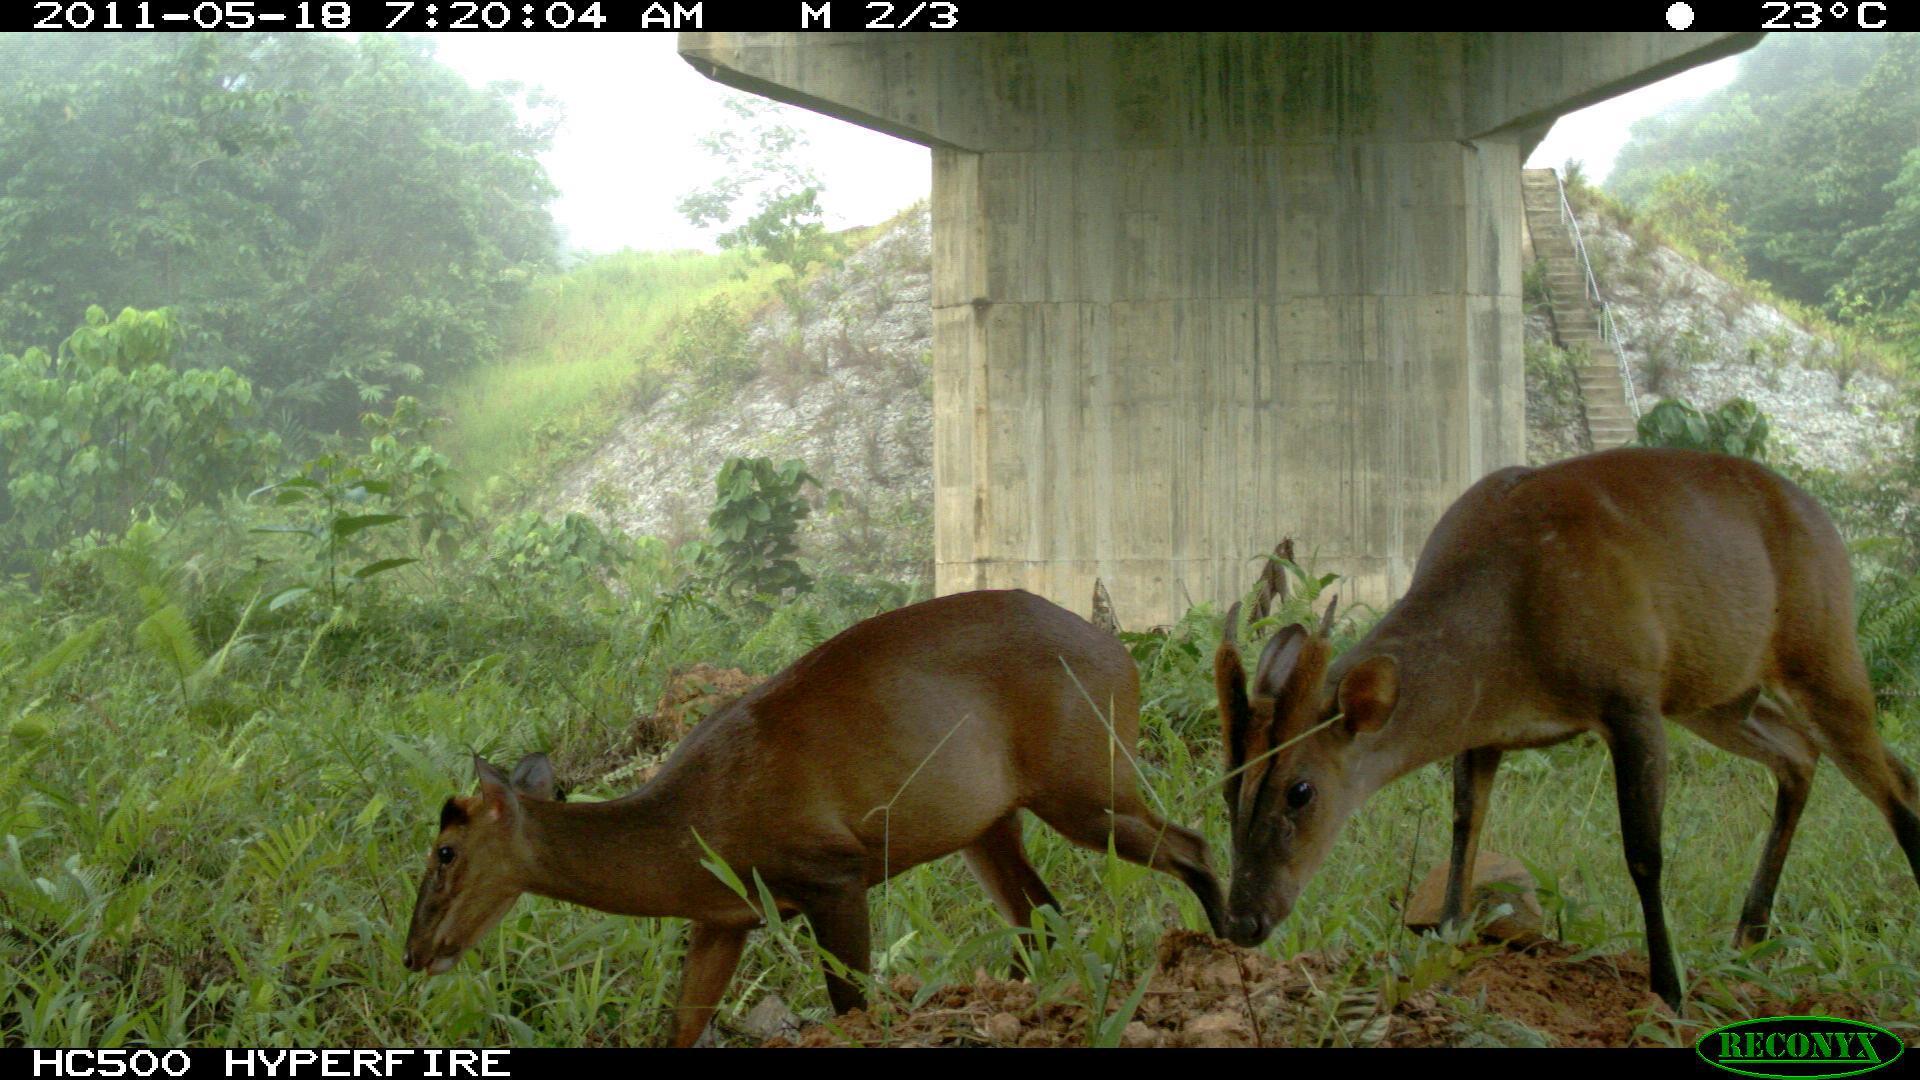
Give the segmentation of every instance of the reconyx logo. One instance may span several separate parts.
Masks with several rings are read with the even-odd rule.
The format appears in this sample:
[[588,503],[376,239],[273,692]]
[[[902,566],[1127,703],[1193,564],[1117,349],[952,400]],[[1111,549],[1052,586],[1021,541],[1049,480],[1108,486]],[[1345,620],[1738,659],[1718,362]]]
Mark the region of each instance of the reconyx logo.
[[1791,1016],[1754,1019],[1731,1024],[1705,1034],[1695,1046],[1698,1053],[1707,1063],[1748,1076],[1797,1080],[1850,1076],[1878,1069],[1893,1062],[1905,1050],[1900,1040],[1885,1030],[1855,1021],[1819,1016]]

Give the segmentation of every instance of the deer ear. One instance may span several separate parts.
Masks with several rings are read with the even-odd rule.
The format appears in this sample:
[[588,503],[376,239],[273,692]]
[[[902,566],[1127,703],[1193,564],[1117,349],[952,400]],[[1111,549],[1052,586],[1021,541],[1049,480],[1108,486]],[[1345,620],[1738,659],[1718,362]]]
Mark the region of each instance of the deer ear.
[[1352,734],[1379,730],[1389,719],[1397,703],[1398,687],[1398,665],[1392,656],[1378,655],[1364,660],[1348,672],[1338,687],[1338,704],[1347,730]]
[[1307,629],[1303,625],[1295,623],[1281,630],[1270,639],[1261,654],[1252,683],[1252,694],[1277,698],[1292,676],[1308,639]]
[[1245,760],[1246,736],[1252,725],[1246,678],[1237,644],[1240,603],[1234,603],[1227,614],[1220,644],[1216,650],[1214,662],[1216,689],[1222,723],[1222,743],[1227,774],[1223,782],[1223,793],[1230,811],[1238,805],[1240,782],[1238,771]]
[[510,784],[519,794],[544,801],[554,801],[556,783],[554,770],[548,757],[542,753],[530,753],[522,758],[511,775]]
[[474,761],[474,767],[484,805],[483,814],[498,820],[515,821],[518,816],[518,803],[509,781],[492,765],[476,754]]

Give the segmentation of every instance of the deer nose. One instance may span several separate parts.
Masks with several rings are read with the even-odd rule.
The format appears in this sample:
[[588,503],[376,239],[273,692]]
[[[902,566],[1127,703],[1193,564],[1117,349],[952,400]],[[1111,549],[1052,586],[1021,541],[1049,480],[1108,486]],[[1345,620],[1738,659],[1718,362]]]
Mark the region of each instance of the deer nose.
[[416,966],[413,951],[409,947],[403,955],[403,966],[408,970],[416,970]]
[[1230,940],[1235,944],[1243,946],[1252,946],[1260,944],[1267,936],[1271,926],[1270,921],[1262,916],[1251,914],[1242,914],[1235,917],[1230,924]]

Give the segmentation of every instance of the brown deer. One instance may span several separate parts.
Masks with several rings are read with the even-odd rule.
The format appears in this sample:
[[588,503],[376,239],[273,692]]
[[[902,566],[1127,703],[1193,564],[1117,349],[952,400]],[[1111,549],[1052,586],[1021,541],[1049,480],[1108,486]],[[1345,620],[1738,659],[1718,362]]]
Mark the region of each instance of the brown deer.
[[1009,922],[1031,928],[1035,907],[1058,904],[1024,855],[1019,811],[1025,809],[1077,843],[1104,851],[1110,838],[1120,856],[1178,876],[1196,893],[1216,934],[1224,931],[1225,905],[1202,837],[1159,818],[1142,800],[1131,763],[1138,723],[1138,672],[1121,642],[1072,613],[1023,591],[980,591],[929,600],[865,620],[826,642],[697,726],[648,784],[623,798],[597,803],[553,802],[553,770],[539,754],[522,761],[511,780],[477,757],[478,795],[447,800],[419,890],[404,957],[408,969],[444,973],[525,891],[625,915],[692,919],[672,1042],[690,1046],[704,1030],[761,915],[702,864],[704,842],[745,882],[763,879],[782,912],[806,915],[817,942],[853,975],[826,974],[831,1005],[839,1012],[861,1007],[870,949],[867,889],[907,869],[959,850]]
[[1497,765],[1506,750],[1548,746],[1588,731],[1599,734],[1611,750],[1627,865],[1642,905],[1653,991],[1677,1010],[1682,994],[1660,898],[1662,812],[1667,758],[1665,716],[1717,746],[1766,764],[1779,781],[1775,820],[1738,921],[1737,946],[1764,938],[1778,878],[1821,753],[1881,810],[1920,880],[1920,804],[1913,775],[1884,745],[1875,727],[1873,695],[1855,637],[1849,564],[1841,536],[1814,498],[1762,465],[1729,456],[1677,450],[1622,449],[1533,468],[1502,469],[1476,483],[1451,506],[1430,535],[1406,595],[1360,641],[1334,661],[1326,633],[1288,626],[1265,645],[1249,690],[1234,642],[1237,604],[1214,662],[1226,742],[1234,862],[1230,888],[1231,940],[1256,945],[1285,917],[1347,818],[1374,791],[1423,764],[1453,758],[1454,827],[1443,918],[1457,920]]

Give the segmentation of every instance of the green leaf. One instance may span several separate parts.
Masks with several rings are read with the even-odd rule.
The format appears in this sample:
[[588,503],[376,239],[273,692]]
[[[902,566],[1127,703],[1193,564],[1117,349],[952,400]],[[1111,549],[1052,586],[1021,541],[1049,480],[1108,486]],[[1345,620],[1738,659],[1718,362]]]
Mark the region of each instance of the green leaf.
[[361,567],[351,575],[357,580],[363,580],[388,571],[420,561],[415,558],[392,558],[373,562]]
[[342,538],[353,535],[366,529],[388,524],[405,519],[405,515],[386,513],[380,514],[357,515],[338,517],[331,524],[331,531],[335,537]]
[[274,596],[269,602],[268,607],[269,611],[277,611],[282,607],[312,593],[312,588],[305,586],[296,586],[284,590]]

